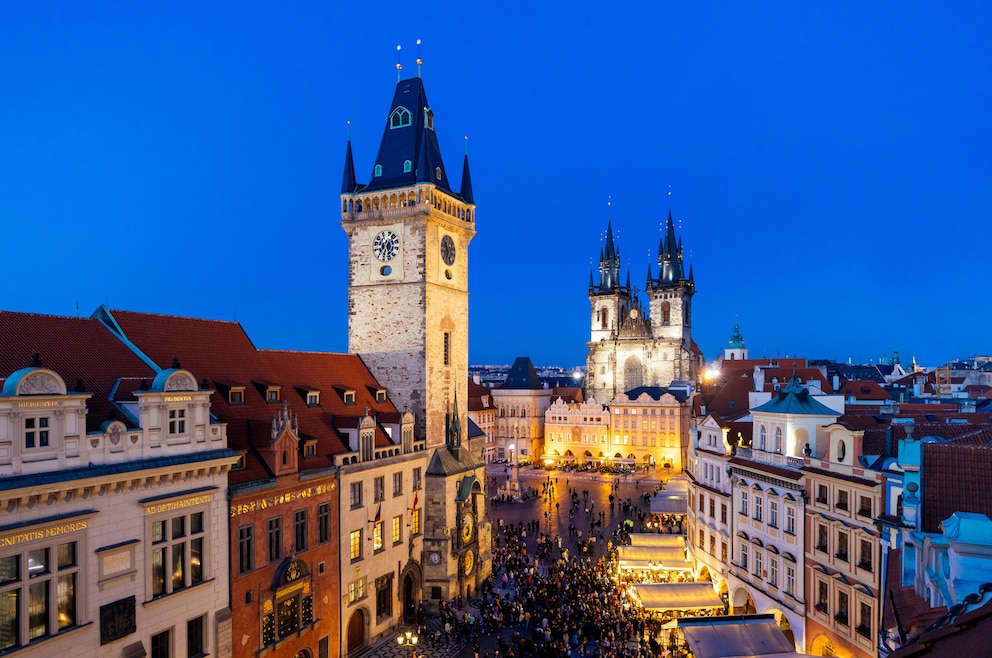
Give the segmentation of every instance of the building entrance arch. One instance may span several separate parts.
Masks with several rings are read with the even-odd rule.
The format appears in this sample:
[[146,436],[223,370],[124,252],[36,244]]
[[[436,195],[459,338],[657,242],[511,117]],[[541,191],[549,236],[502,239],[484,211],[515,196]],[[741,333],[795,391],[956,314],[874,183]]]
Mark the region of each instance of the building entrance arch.
[[367,644],[368,615],[362,607],[355,610],[348,622],[347,631],[347,640],[346,653],[349,655],[356,653]]

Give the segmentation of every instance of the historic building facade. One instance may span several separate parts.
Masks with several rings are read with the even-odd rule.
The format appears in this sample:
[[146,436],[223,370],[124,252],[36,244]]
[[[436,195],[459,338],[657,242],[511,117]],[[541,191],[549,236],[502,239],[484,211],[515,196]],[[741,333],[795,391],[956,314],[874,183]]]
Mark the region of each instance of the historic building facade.
[[645,288],[649,302],[645,308],[630,282],[630,273],[621,281],[620,252],[613,237],[612,226],[608,221],[606,240],[600,254],[598,285],[590,273],[589,296],[591,307],[591,334],[588,348],[585,387],[586,397],[605,402],[626,391],[643,386],[668,386],[674,379],[694,383],[702,372],[704,359],[691,334],[691,304],[695,289],[692,268],[685,270],[681,240],[677,238],[670,211],[661,241],[658,258],[659,272],[655,278],[649,264]]
[[520,460],[533,461],[541,457],[544,451],[545,429],[545,413],[550,405],[553,391],[542,385],[529,357],[516,357],[505,381],[499,387],[492,390],[493,402],[497,410],[495,429],[495,458],[512,462]]
[[0,652],[29,656],[172,656],[189,651],[191,655],[230,655],[232,640],[228,594],[230,569],[227,551],[227,474],[239,457],[227,447],[226,426],[210,417],[210,391],[199,387],[194,373],[177,367],[155,372],[94,320],[0,312],[0,387],[0,502],[4,511],[0,532]]
[[[475,233],[475,209],[467,155],[464,159],[460,189],[456,192],[450,184],[435,131],[435,121],[420,77],[398,81],[369,183],[357,183],[350,140],[347,147],[341,195],[341,224],[349,240],[349,352],[360,355],[379,381],[388,387],[397,410],[415,415],[415,440],[424,441],[428,452],[423,505],[425,510],[422,564],[425,594],[435,602],[473,594],[491,571],[491,530],[485,516],[486,481],[481,440],[473,435],[465,411],[468,399],[468,246]],[[479,441],[478,451],[470,441]]]

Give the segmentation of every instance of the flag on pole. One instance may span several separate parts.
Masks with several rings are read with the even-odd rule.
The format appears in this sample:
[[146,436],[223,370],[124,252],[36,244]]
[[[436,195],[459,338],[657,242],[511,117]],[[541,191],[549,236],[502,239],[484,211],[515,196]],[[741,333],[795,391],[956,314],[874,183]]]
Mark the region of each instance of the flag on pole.
[[419,493],[415,492],[415,497],[413,502],[412,511],[416,511],[418,503],[418,499]]
[[377,508],[377,510],[374,518],[373,523],[379,523],[381,520],[381,502],[380,502]]

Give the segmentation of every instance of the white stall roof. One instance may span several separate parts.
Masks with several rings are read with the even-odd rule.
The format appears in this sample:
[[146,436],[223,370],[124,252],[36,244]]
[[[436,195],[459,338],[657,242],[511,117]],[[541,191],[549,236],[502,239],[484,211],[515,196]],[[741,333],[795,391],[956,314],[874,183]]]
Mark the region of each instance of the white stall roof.
[[669,534],[645,533],[630,533],[630,546],[652,546],[673,547],[686,548],[685,535]]
[[678,620],[678,625],[695,658],[797,658],[810,655],[795,652],[795,648],[780,629],[773,616],[769,614],[721,617],[696,617]]
[[681,583],[639,584],[631,588],[633,595],[643,608],[649,610],[675,610],[723,607],[724,602],[709,582],[699,582],[697,583]]
[[687,501],[685,493],[677,494],[667,494],[663,491],[659,495],[650,499],[650,509],[652,514],[685,514],[687,511]]

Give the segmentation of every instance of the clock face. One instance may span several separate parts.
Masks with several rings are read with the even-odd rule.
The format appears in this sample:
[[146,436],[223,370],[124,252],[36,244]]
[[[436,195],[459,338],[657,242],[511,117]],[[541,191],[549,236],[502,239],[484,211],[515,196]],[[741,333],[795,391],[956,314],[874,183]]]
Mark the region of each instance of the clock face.
[[456,248],[453,240],[450,236],[446,235],[442,238],[441,245],[441,254],[444,263],[449,266],[453,265],[456,255]]
[[464,558],[463,567],[465,575],[470,575],[474,566],[474,556],[471,550],[465,553]]
[[386,262],[392,261],[398,254],[400,243],[399,238],[396,233],[390,230],[384,230],[377,234],[373,241],[372,248],[373,254],[379,261]]
[[463,518],[462,529],[462,539],[466,542],[470,541],[473,535],[474,528],[473,523],[474,520],[471,514],[466,513]]
[[429,554],[429,559],[431,563],[436,565],[440,563],[441,556],[440,553],[433,552]]

